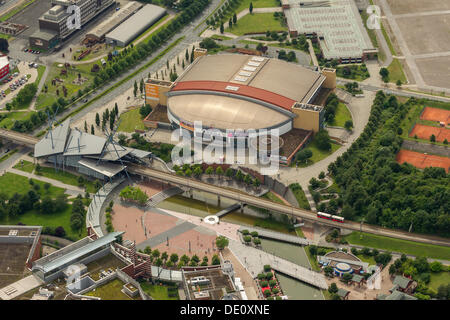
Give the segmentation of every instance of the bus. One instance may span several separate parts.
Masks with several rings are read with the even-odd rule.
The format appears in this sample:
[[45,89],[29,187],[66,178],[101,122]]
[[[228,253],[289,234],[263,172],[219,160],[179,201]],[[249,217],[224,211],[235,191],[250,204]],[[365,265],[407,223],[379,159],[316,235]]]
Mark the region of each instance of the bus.
[[331,220],[332,215],[331,215],[327,213],[322,212],[318,212],[317,215],[318,218],[321,218]]

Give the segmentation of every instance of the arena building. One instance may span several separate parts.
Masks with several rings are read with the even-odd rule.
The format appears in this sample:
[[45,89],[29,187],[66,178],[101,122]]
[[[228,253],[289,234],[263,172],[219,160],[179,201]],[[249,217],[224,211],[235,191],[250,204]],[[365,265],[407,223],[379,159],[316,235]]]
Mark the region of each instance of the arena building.
[[282,135],[294,129],[301,129],[316,132],[322,128],[324,120],[324,107],[315,103],[319,100],[323,100],[323,91],[329,92],[336,87],[336,79],[335,70],[326,68],[318,72],[300,65],[266,57],[232,54],[206,55],[206,50],[196,50],[197,57],[175,82],[148,79],[145,86],[146,102],[153,107],[160,105],[167,106],[167,115],[173,128],[181,127],[194,132],[194,121],[201,121],[204,129],[218,129],[227,140],[236,137],[248,137],[251,131],[255,130],[257,135],[264,134],[263,129],[279,129],[279,134]]

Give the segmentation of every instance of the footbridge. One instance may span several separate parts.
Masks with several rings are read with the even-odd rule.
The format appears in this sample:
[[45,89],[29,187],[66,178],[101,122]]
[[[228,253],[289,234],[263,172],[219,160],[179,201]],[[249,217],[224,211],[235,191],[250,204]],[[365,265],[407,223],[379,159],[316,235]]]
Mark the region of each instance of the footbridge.
[[32,147],[39,142],[40,139],[36,137],[29,135],[10,130],[0,129],[0,138],[6,139],[18,144],[27,146]]
[[243,230],[247,230],[250,232],[256,231],[257,232],[259,237],[264,238],[276,240],[289,243],[306,246],[310,244],[310,241],[308,239],[295,236],[268,230],[266,229],[251,227],[241,227],[238,231],[242,233]]
[[226,215],[227,214],[237,210],[244,206],[246,204],[236,203],[216,213],[215,216],[218,216],[216,217],[220,218]]

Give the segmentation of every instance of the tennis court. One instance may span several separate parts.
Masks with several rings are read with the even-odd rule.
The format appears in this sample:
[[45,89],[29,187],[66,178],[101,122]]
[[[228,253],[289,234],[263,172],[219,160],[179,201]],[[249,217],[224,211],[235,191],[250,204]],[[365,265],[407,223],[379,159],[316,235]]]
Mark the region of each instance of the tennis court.
[[450,110],[446,110],[438,108],[426,107],[422,113],[420,118],[421,120],[425,120],[443,122],[446,124],[450,124]]
[[416,124],[412,130],[409,135],[409,137],[414,137],[416,134],[419,139],[429,140],[432,134],[433,135],[434,134],[436,141],[441,142],[443,142],[446,138],[448,142],[450,139],[450,129],[449,129],[442,127],[437,127],[429,126],[418,124]]
[[423,169],[427,167],[440,167],[445,169],[447,173],[449,172],[450,162],[450,158],[433,155],[427,155],[422,153],[401,149],[396,157],[398,163],[402,164],[406,162],[420,169]]

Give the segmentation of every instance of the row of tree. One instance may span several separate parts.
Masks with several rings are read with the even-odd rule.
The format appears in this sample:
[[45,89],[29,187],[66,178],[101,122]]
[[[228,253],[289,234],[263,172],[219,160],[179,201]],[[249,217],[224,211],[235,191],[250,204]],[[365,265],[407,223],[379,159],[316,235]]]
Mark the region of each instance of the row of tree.
[[443,168],[428,168],[420,170],[407,163],[400,165],[396,160],[396,155],[402,145],[402,140],[397,130],[414,105],[420,102],[412,98],[403,104],[399,104],[395,96],[387,96],[380,90],[376,95],[368,122],[363,132],[347,151],[328,166],[328,171],[340,188],[343,201],[342,214],[347,220],[362,219],[371,224],[423,233],[430,233],[446,236],[450,236],[450,186],[448,182],[449,177]]

